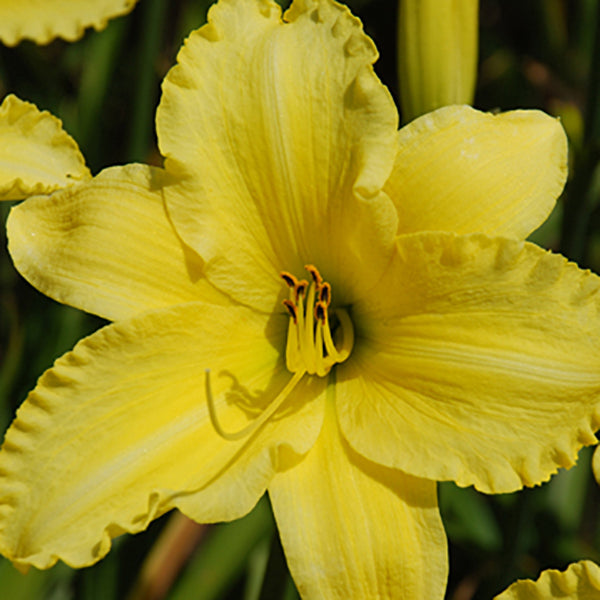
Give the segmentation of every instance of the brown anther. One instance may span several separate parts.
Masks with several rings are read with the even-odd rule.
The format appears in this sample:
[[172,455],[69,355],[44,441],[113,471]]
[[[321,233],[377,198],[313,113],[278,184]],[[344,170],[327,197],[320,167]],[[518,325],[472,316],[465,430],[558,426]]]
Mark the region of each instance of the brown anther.
[[299,280],[301,281],[298,281],[295,287],[295,299],[297,303],[300,297],[305,297],[309,285],[308,281],[304,280]]
[[315,304],[314,311],[314,315],[316,319],[320,321],[325,326],[326,319],[327,307],[324,303],[319,301]]
[[283,304],[287,310],[296,325],[297,321],[297,308],[295,304],[290,300],[285,299],[287,300],[283,300]]
[[331,301],[331,285],[325,281],[319,291],[319,301],[325,304],[326,307],[328,307]]
[[281,273],[280,271],[280,276],[290,288],[294,289],[298,283],[298,281],[296,277],[292,274],[288,272],[282,271]]
[[314,265],[309,264],[305,265],[305,269],[309,272],[313,280],[318,291],[323,283],[323,280],[318,270]]

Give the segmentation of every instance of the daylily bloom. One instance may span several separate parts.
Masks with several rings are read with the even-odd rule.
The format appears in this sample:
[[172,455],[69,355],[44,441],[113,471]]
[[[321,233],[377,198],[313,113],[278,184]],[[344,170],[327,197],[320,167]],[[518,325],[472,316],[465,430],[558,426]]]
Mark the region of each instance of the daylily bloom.
[[5,97],[0,106],[0,200],[15,200],[38,194],[47,194],[82,181],[90,179],[91,175],[75,141],[63,130],[61,121],[46,111],[40,111],[33,104],[23,101],[11,94]]
[[89,565],[108,553],[113,536],[143,530],[151,520],[175,507],[199,523],[241,518],[268,491],[291,572],[303,598],[443,598],[447,571],[446,540],[437,506],[436,480],[449,480],[487,492],[508,492],[545,481],[560,467],[573,466],[579,447],[597,442],[593,432],[600,425],[599,278],[524,240],[550,213],[566,177],[566,140],[559,122],[534,110],[494,116],[466,107],[448,107],[424,116],[398,132],[396,106],[372,69],[377,50],[348,9],[330,0],[295,0],[282,21],[279,6],[266,0],[222,0],[209,12],[209,24],[190,35],[165,81],[156,123],[165,170],[139,165],[109,168],[90,180],[13,207],[8,222],[9,248],[17,269],[43,293],[114,322],[79,343],[44,374],[19,411],[0,452],[0,551],[19,566],[51,567],[59,558],[75,567]]
[[46,44],[58,37],[68,41],[74,41],[82,37],[86,28],[91,27],[97,30],[102,30],[110,19],[130,12],[138,0],[79,0],[75,1],[55,0],[0,0],[0,41],[7,46],[13,46],[25,39],[31,40],[38,44]]
[[545,570],[536,581],[526,580],[520,580],[514,583],[510,587],[495,598],[495,600],[551,600],[555,599],[568,600],[595,600],[600,597],[600,567],[592,561],[585,560],[572,564],[563,572],[555,570]]

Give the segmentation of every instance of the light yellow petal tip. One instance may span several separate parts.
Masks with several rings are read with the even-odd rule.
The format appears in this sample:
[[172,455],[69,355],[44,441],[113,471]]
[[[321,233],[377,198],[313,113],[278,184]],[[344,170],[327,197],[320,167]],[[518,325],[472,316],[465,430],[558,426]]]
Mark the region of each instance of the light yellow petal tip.
[[69,41],[74,41],[82,37],[88,26],[98,31],[104,29],[110,19],[130,12],[138,0],[79,0],[75,2],[68,0],[3,0],[0,4],[0,39],[6,46],[13,46],[26,39],[42,45],[48,43],[57,37]]
[[47,194],[91,177],[82,155],[76,143],[63,129],[61,121],[46,111],[40,111],[36,106],[13,95],[7,95],[0,106],[0,200],[14,200],[38,194]]
[[553,209],[566,181],[568,150],[566,134],[559,120],[537,110],[520,110],[497,114],[481,112],[467,106],[456,105],[442,108],[422,116],[401,129],[398,136],[398,150],[393,172],[385,188],[396,205],[399,215],[400,233],[443,230],[462,234],[477,233],[523,239],[542,224]]
[[600,596],[600,567],[592,561],[584,560],[579,562],[571,564],[565,571],[551,570],[544,571],[537,581],[527,580],[520,580],[514,583],[510,587],[495,598],[495,600],[551,600],[555,599],[568,600],[598,600]]

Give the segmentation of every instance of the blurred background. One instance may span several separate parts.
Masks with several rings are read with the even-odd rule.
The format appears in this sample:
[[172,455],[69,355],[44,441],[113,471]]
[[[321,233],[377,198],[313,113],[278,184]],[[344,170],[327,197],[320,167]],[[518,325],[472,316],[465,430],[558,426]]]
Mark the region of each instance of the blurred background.
[[[600,0],[482,0],[480,4],[480,43],[475,107],[484,111],[536,107],[561,118],[570,140],[570,179],[552,218],[531,237],[538,244],[561,252],[581,265],[600,273]],[[13,48],[0,46],[0,98],[11,92],[62,118],[66,130],[77,140],[93,174],[107,166],[137,161],[161,165],[154,130],[154,113],[160,97],[160,82],[170,67],[185,36],[205,22],[208,0],[141,0],[131,14],[111,21],[103,32],[88,31],[81,41],[71,44],[58,40],[42,47],[26,41]],[[298,597],[286,567],[267,499],[263,499],[252,513],[238,522],[204,527],[187,522],[183,517],[165,515],[142,534],[118,538],[108,556],[95,567],[74,571],[61,564],[49,571],[21,574],[0,558],[0,598],[8,600],[126,600],[293,599]],[[517,578],[536,577],[543,568],[564,568],[572,561],[588,558],[600,562],[600,491],[590,468],[591,450],[585,449],[575,469],[557,474],[547,485],[510,495],[487,496],[449,484],[440,485],[440,504],[450,543],[450,575],[447,596],[448,600],[490,599]],[[0,229],[0,431],[4,431],[38,376],[79,339],[104,325],[101,320],[53,302],[30,287],[11,266],[3,225]],[[398,100],[400,88],[396,65],[397,0],[356,0],[347,2],[381,50],[376,72]],[[11,202],[0,203],[0,222],[5,223]]]

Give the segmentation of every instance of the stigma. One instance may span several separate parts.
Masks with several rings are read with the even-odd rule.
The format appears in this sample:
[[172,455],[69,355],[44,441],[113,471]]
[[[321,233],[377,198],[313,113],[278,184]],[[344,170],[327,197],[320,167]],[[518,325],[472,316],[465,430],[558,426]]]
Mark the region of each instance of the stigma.
[[333,366],[346,360],[351,353],[354,341],[354,332],[351,320],[346,310],[342,308],[333,309],[331,319],[329,313],[332,295],[330,284],[324,281],[316,267],[312,265],[304,266],[310,275],[311,280],[298,280],[292,273],[280,272],[281,277],[289,289],[289,298],[282,301],[289,315],[289,321],[286,350],[286,367],[290,372],[321,376],[327,375]]

